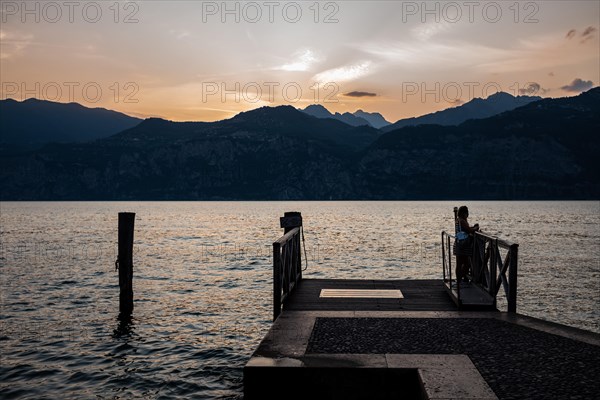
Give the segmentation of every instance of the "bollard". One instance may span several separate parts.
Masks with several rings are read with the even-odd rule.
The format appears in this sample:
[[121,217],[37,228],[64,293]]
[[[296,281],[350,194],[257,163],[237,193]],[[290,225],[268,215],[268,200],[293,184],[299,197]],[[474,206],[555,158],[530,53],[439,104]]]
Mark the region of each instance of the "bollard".
[[119,310],[121,316],[130,316],[133,310],[133,291],[132,287],[133,265],[132,259],[133,255],[134,225],[135,217],[135,213],[120,212],[118,216],[118,256],[119,278],[120,295]]

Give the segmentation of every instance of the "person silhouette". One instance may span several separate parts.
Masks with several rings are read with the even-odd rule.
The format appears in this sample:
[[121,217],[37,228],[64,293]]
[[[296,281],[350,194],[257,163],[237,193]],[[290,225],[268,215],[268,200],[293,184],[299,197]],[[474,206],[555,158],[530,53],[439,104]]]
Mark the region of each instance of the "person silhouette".
[[457,213],[456,228],[456,277],[457,281],[468,282],[467,278],[471,265],[471,260],[473,245],[473,234],[480,230],[479,224],[477,224],[470,226],[468,221],[469,211],[467,206],[460,206]]

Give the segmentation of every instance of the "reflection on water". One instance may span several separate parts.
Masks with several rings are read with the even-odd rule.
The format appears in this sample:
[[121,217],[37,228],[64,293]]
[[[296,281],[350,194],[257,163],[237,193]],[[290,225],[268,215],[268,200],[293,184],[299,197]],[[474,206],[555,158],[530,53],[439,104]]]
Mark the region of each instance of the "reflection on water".
[[117,318],[117,327],[113,331],[113,338],[118,339],[124,337],[131,337],[132,333],[134,330],[134,324],[131,315],[126,315],[120,314]]
[[[178,397],[233,398],[242,396],[242,367],[271,324],[271,243],[281,235],[278,218],[285,211],[297,210],[303,212],[308,259],[307,277],[401,279],[441,277],[440,231],[452,229],[452,207],[457,204],[446,202],[301,202],[109,203],[92,202],[86,203],[1,203],[0,294],[0,395],[4,398],[67,398],[174,398]],[[483,229],[520,244],[518,312],[599,332],[600,270],[600,202],[468,202],[471,223],[479,222]],[[117,251],[117,214],[120,210],[137,212],[134,252],[134,291],[135,307],[131,320],[118,320],[118,273],[113,269]]]

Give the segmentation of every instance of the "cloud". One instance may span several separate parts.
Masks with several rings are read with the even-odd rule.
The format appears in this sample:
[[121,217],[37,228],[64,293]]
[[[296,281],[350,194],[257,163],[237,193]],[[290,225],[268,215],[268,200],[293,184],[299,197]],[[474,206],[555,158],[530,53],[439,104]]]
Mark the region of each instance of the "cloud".
[[375,97],[378,95],[375,93],[359,91],[351,91],[353,92],[349,92],[342,95],[348,97],[358,97],[356,98],[365,97]]
[[582,39],[583,38],[580,42],[582,44],[593,38],[594,38],[594,33],[596,30],[597,29],[591,26],[588,26],[581,35]]
[[511,72],[538,71],[547,69],[550,70],[564,66],[570,66],[592,61],[597,63],[597,53],[589,51],[582,51],[578,44],[574,45],[577,41],[568,43],[561,41],[557,42],[555,34],[548,34],[520,39],[506,49],[508,53],[506,58],[497,60],[491,63],[478,65],[496,73]]
[[585,37],[592,34],[597,30],[596,28],[592,26],[588,26],[581,35],[581,37]]
[[424,73],[431,71],[445,71],[460,68],[467,69],[472,72],[481,72],[493,74],[520,73],[531,71],[540,71],[553,70],[562,66],[571,66],[587,62],[597,62],[597,53],[581,51],[581,47],[577,44],[578,34],[575,42],[557,41],[556,33],[549,33],[536,36],[531,36],[498,45],[492,45],[480,44],[464,40],[440,38],[440,40],[421,41],[404,39],[398,40],[358,41],[353,45],[358,51],[369,55],[380,69],[396,69],[403,68]]
[[495,66],[511,57],[522,59],[520,55],[511,50],[480,45],[462,41],[429,41],[421,42],[413,40],[396,41],[360,42],[355,45],[359,51],[366,53],[380,60],[388,66],[426,70],[441,70],[445,71],[449,68],[479,68],[488,64]]
[[457,98],[455,99],[446,101],[449,103],[454,106],[459,106],[465,103],[466,102],[461,99]]
[[[582,44],[586,42],[594,37],[594,32],[598,31],[597,30],[594,26],[589,26],[584,29],[584,31],[579,35],[582,39],[580,41]],[[571,39],[576,36],[577,32],[575,29],[570,29],[572,30],[569,30],[565,37],[570,40]]]
[[335,83],[355,80],[369,74],[371,71],[372,61],[363,61],[355,64],[348,65],[337,68],[327,70],[317,74],[313,78],[314,81],[321,83],[333,82]]
[[285,64],[276,67],[273,69],[279,70],[295,72],[301,72],[310,70],[312,66],[320,60],[311,49],[306,49],[295,52],[292,57],[294,59]]
[[570,92],[582,92],[588,90],[593,87],[593,82],[591,81],[585,81],[579,78],[576,78],[569,84],[561,87],[562,90]]
[[442,32],[449,30],[451,24],[444,22],[434,23],[421,24],[411,30],[412,36],[422,41],[426,41],[432,37]]
[[191,36],[191,33],[188,31],[176,29],[173,29],[169,31],[169,35],[170,34],[176,38],[177,40],[181,40],[187,37]]
[[0,47],[0,59],[10,59],[23,54],[25,49],[33,42],[33,35],[29,34],[23,34],[14,32],[10,32],[5,30],[0,30],[0,40],[1,38]]
[[540,84],[536,82],[532,82],[523,88],[519,89],[519,94],[522,95],[532,96],[535,95],[544,94],[549,91],[547,90],[549,89],[542,88]]

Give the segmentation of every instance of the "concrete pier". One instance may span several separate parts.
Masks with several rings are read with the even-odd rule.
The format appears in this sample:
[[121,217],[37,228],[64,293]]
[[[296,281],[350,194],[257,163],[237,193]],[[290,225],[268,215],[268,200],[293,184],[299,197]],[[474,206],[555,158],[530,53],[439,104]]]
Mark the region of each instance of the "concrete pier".
[[[256,350],[244,369],[244,385],[245,399],[272,399],[276,398],[313,399],[500,399],[594,398],[600,391],[600,335],[521,315],[490,310],[458,310],[441,280],[322,280],[302,279],[284,304],[282,312]],[[400,290],[402,297],[349,297],[342,291],[342,297],[321,297],[323,289],[380,291],[384,295],[391,290]]]
[[[474,232],[467,283],[458,282],[453,274],[454,236],[442,231],[442,272],[440,280],[362,280],[306,279],[302,276],[301,248],[302,218],[300,212],[287,213],[279,221],[285,235],[273,243],[273,325],[244,368],[244,389],[245,399],[437,399],[585,399],[598,398],[600,388],[600,335],[517,314],[518,245],[482,232]],[[500,312],[496,307],[498,293],[506,294],[508,312]]]

